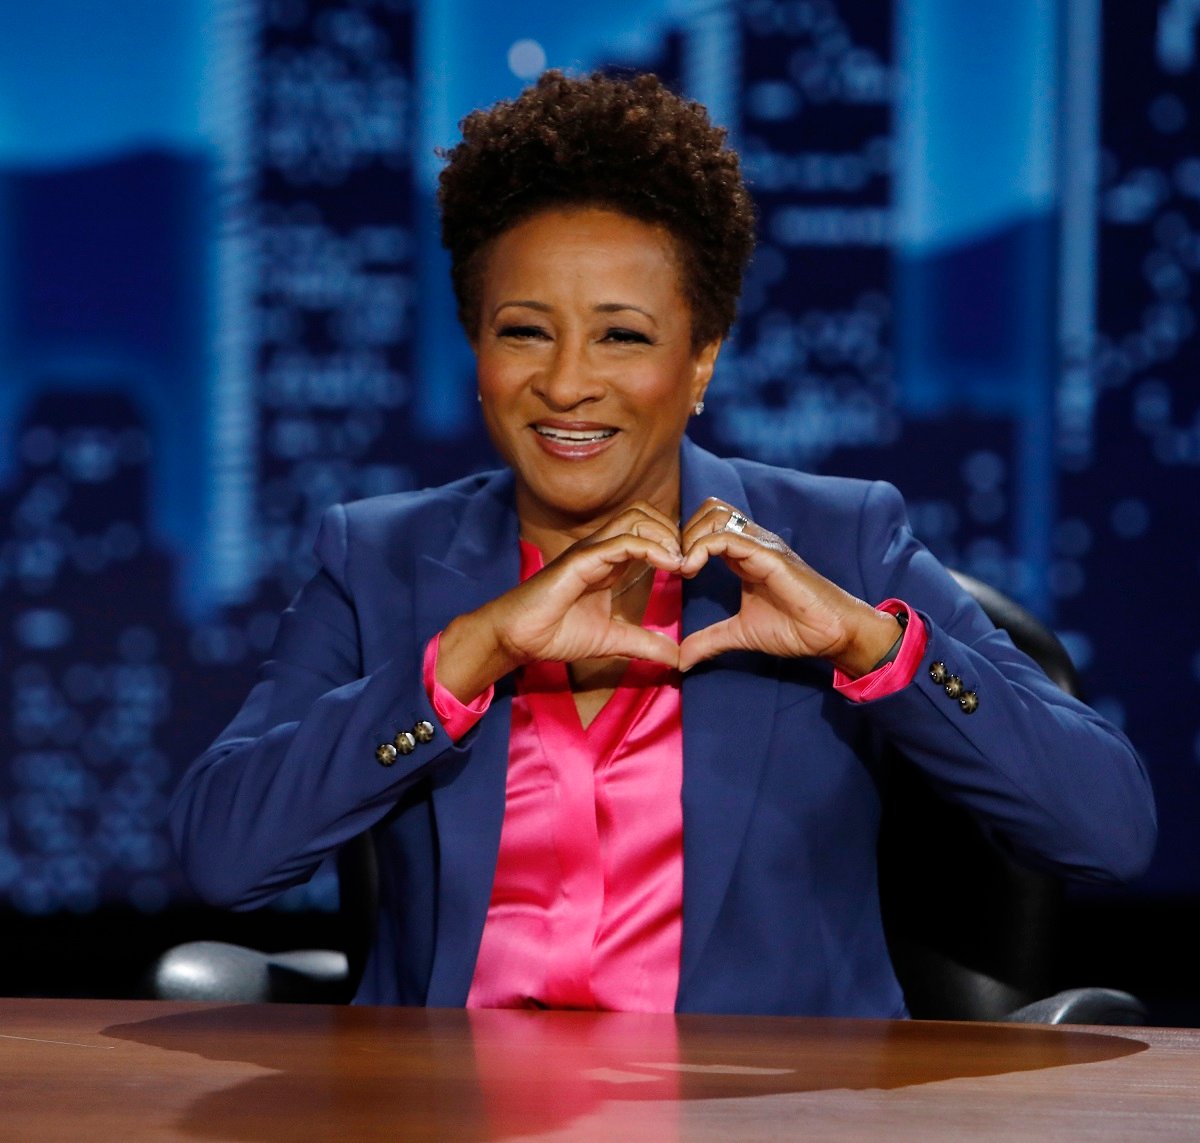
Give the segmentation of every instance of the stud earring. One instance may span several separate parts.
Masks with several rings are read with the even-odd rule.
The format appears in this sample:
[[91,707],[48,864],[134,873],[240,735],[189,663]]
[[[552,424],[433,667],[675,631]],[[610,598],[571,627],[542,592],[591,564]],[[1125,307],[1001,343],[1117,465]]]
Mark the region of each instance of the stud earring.
[[701,400],[696,402],[693,408],[693,414],[697,416],[701,415],[704,411],[705,407],[705,401]]

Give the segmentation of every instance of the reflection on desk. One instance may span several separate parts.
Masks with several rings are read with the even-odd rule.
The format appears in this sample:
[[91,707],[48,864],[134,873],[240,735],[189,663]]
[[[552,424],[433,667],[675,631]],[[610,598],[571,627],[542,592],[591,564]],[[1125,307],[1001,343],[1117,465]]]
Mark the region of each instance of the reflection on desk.
[[205,1138],[234,1140],[401,1139],[723,1140],[776,1137],[924,1139],[1200,1139],[1200,1030],[1094,1029],[890,1021],[302,1006],[226,1006],[130,1001],[0,1000],[0,1138],[26,1140]]

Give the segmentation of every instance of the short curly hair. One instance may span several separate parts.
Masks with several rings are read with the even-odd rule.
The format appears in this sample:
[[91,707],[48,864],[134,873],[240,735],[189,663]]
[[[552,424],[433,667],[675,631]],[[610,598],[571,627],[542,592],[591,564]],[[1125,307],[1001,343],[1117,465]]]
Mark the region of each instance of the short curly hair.
[[712,124],[703,105],[676,96],[655,75],[643,74],[627,79],[598,73],[576,78],[551,69],[518,97],[469,114],[461,123],[463,140],[443,155],[448,160],[438,179],[443,242],[448,251],[460,322],[473,340],[478,331],[483,268],[490,243],[513,225],[545,209],[595,206],[614,210],[665,228],[674,240],[692,320],[692,345],[697,348],[726,335],[734,319],[743,276],[754,245],[754,211],[736,152],[725,145],[726,131]]

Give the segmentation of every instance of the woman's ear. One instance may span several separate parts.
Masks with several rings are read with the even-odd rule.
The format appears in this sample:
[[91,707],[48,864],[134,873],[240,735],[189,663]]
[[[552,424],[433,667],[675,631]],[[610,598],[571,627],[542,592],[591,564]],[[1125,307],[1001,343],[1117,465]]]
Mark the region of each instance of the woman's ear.
[[692,395],[694,405],[702,403],[707,388],[710,382],[720,350],[723,344],[723,338],[716,338],[698,350],[694,358],[694,373]]

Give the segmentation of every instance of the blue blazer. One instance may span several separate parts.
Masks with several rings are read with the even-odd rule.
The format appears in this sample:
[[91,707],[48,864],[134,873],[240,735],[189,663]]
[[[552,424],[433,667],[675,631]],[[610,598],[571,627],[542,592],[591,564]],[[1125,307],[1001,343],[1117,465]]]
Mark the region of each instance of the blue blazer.
[[[831,669],[824,662],[731,652],[694,669],[683,679],[683,930],[678,1011],[896,1016],[905,1011],[880,924],[875,854],[885,742],[897,745],[945,795],[967,805],[1009,848],[1029,861],[1077,876],[1124,880],[1149,862],[1155,835],[1154,806],[1146,774],[1127,739],[1088,708],[1063,694],[987,618],[911,533],[899,494],[887,484],[821,477],[712,456],[685,441],[682,450],[682,513],[686,519],[709,494],[743,507],[824,575],[871,603],[898,596],[920,612],[930,634],[925,659],[912,683],[891,697],[856,705],[831,690]],[[488,907],[504,811],[512,684],[502,679],[487,715],[456,747],[442,732],[421,683],[422,648],[453,617],[494,598],[518,582],[518,529],[511,472],[477,475],[438,489],[376,498],[330,510],[316,544],[321,569],[284,614],[273,652],[240,712],[184,777],[169,814],[184,869],[204,899],[237,907],[252,907],[310,876],[324,858],[361,830],[373,830],[380,864],[381,923],[358,996],[360,1002],[452,1006],[465,1004]],[[741,585],[716,561],[683,587],[685,634],[737,612]],[[387,767],[376,761],[375,748],[422,719],[438,727],[433,740]],[[968,715],[931,679],[928,666],[939,659],[979,695],[979,710]]]

